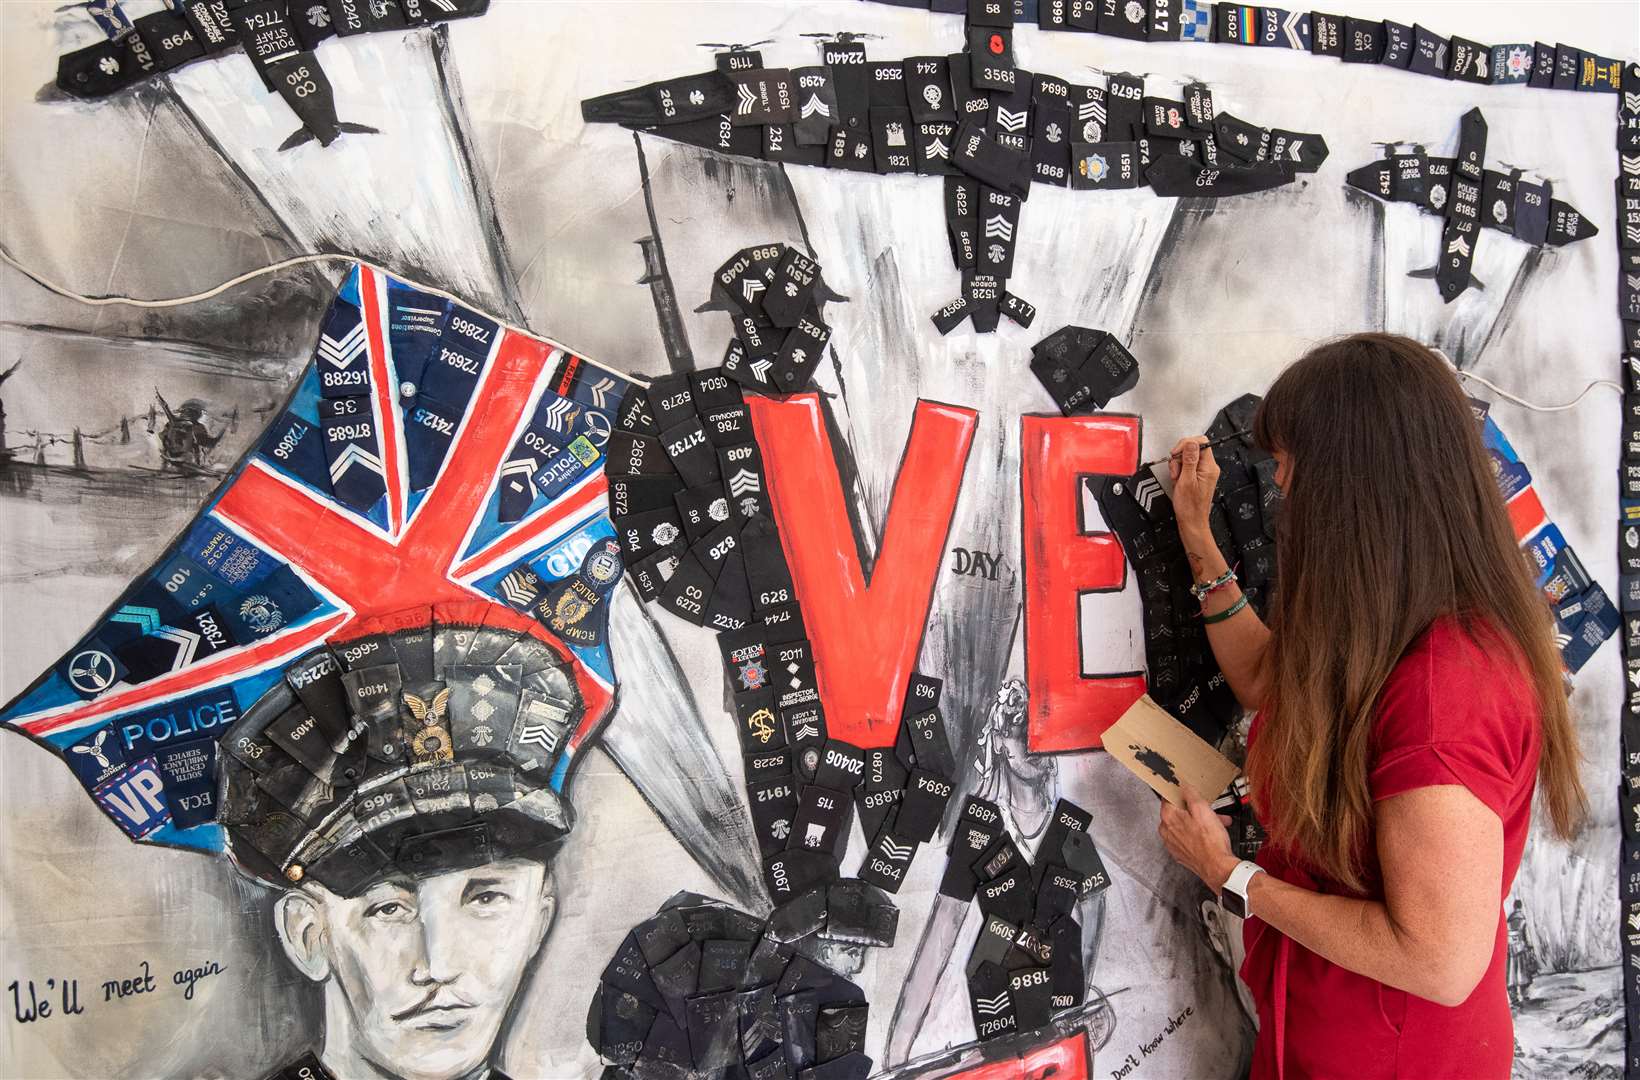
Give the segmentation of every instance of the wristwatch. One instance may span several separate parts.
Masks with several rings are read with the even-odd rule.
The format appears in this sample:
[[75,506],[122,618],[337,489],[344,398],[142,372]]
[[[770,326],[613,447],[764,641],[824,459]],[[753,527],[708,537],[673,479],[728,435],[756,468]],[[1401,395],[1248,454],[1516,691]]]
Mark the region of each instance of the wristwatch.
[[1220,902],[1224,909],[1233,915],[1245,919],[1251,914],[1248,892],[1251,880],[1256,874],[1264,872],[1263,868],[1250,861],[1242,860],[1235,867],[1220,892]]

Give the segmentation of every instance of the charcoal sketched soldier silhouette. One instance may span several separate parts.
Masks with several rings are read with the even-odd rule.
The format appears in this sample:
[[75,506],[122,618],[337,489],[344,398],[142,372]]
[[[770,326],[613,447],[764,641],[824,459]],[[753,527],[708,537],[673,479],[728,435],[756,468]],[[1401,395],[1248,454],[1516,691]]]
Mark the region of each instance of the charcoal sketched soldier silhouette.
[[1507,918],[1507,943],[1506,984],[1511,1005],[1522,1005],[1530,1000],[1530,985],[1538,970],[1537,959],[1531,945],[1527,922],[1522,901],[1516,899]]
[[206,405],[198,399],[187,399],[174,412],[156,389],[155,396],[167,419],[159,435],[163,467],[181,470],[206,468],[211,455],[226,433],[226,429],[214,436],[210,433],[206,420]]
[[[273,907],[274,931],[294,968],[322,988],[324,1031],[308,1054],[272,1077],[506,1080],[493,1062],[519,992],[557,914],[551,864],[573,822],[558,751],[589,717],[573,669],[542,628],[502,630],[487,626],[424,626],[366,638],[302,658],[226,735],[221,820],[228,828],[230,854],[242,872],[282,890]],[[317,684],[339,688],[346,708],[327,710]]]

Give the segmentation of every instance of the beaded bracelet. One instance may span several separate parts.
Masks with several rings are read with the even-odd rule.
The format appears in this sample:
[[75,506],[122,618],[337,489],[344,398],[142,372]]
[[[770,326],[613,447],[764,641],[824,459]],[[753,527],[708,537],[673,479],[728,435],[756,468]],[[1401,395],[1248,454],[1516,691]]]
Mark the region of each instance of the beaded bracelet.
[[1207,584],[1193,583],[1190,588],[1191,593],[1199,602],[1212,593],[1236,581],[1236,576],[1233,569],[1228,569],[1221,575]]
[[1223,611],[1212,615],[1203,615],[1202,621],[1205,626],[1228,620],[1248,605],[1248,597],[1244,594],[1229,607]]

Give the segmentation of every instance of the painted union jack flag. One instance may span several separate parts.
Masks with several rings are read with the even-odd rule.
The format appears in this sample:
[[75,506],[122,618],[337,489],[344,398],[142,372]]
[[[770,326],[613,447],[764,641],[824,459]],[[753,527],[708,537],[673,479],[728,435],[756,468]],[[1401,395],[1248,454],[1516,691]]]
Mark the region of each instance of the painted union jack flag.
[[300,656],[378,628],[385,615],[420,611],[427,626],[487,608],[490,619],[549,641],[570,669],[586,711],[559,748],[550,786],[561,793],[570,763],[610,713],[615,683],[607,640],[608,603],[575,582],[589,564],[606,587],[618,578],[618,546],[608,517],[603,448],[628,380],[550,341],[507,326],[441,294],[360,264],[347,275],[323,323],[320,339],[284,410],[179,537],[66,654],[0,713],[0,721],[55,750],[112,818],[135,839],[212,851],[224,848],[222,826],[197,812],[199,792],[213,790],[218,739]]

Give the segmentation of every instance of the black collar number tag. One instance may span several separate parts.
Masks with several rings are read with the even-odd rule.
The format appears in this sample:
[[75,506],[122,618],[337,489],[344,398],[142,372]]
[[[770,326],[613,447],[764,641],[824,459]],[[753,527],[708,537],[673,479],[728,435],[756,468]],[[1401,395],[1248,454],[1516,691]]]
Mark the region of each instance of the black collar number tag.
[[1012,28],[1006,27],[970,26],[968,30],[968,50],[969,80],[973,88],[1012,92],[1019,82],[1012,51]]
[[1117,190],[1137,187],[1139,182],[1138,144],[1134,142],[1104,142],[1091,144],[1077,143],[1072,146],[1071,188],[1079,190]]
[[756,69],[747,71],[734,71],[725,73],[734,87],[735,101],[730,117],[732,125],[743,126],[786,123],[796,120],[796,91],[791,70],[783,69]]
[[902,106],[873,106],[870,110],[870,121],[873,155],[876,171],[881,174],[910,173],[915,171],[915,160],[912,148],[912,123],[910,110]]
[[744,520],[768,515],[767,488],[764,466],[759,447],[754,441],[722,448],[717,453],[718,467],[731,509]]
[[1005,279],[1011,275],[1020,210],[1020,201],[1017,196],[988,187],[982,187],[979,268],[999,279]]
[[1436,34],[1420,25],[1414,24],[1414,51],[1409,67],[1411,71],[1428,76],[1443,78],[1449,78],[1448,67],[1449,39]]
[[831,128],[837,118],[838,106],[829,68],[821,66],[795,68],[792,73],[796,92],[796,118],[792,127],[796,143],[801,146],[824,146],[828,141]]
[[951,86],[949,60],[942,56],[908,57],[904,62],[906,96],[914,121],[957,121]]

